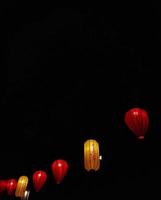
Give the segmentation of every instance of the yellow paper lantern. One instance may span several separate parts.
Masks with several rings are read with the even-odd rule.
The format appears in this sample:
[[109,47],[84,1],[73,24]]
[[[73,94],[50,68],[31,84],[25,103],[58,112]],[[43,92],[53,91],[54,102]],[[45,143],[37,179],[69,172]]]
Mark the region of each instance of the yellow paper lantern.
[[84,166],[87,171],[94,170],[96,171],[99,170],[100,166],[100,160],[99,145],[97,141],[92,139],[88,140],[84,143]]
[[23,197],[25,193],[28,183],[28,177],[26,176],[23,176],[19,177],[16,189],[15,194],[16,197]]

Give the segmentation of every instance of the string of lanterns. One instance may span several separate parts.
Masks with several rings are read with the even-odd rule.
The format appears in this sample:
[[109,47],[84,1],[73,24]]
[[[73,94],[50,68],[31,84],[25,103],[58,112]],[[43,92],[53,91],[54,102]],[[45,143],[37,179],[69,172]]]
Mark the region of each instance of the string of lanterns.
[[[126,125],[135,135],[139,140],[143,140],[148,129],[149,123],[149,118],[148,113],[144,110],[140,108],[133,108],[131,109],[125,113],[124,121]],[[29,181],[29,180],[27,176],[20,176],[18,180],[14,179],[4,180],[0,180],[0,194],[6,192],[10,196],[14,195],[21,198],[21,200],[28,200],[30,193],[31,192],[27,189]],[[99,148],[99,144],[96,140],[92,139],[90,139],[84,142],[84,166],[85,170],[89,171],[92,170],[96,171],[100,169],[100,162],[101,158]],[[54,161],[51,166],[52,173],[57,184],[60,184],[63,180],[66,175],[69,168],[67,161],[60,159]],[[44,186],[47,180],[47,174],[45,171],[39,170],[34,173],[32,177],[33,185],[34,188],[36,192],[40,192],[41,190]]]

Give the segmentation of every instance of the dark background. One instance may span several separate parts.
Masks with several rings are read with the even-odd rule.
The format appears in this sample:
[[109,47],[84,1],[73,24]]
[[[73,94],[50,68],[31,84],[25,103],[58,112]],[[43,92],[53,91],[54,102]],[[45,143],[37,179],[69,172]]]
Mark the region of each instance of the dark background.
[[[69,7],[57,7],[50,4],[39,2],[39,5],[24,5],[12,3],[7,3],[1,7],[1,45],[2,53],[0,73],[0,114],[1,118],[0,125],[0,179],[17,178],[22,175],[28,175],[30,180],[29,185],[31,192],[30,199],[43,199],[68,198],[72,199],[85,198],[105,198],[109,199],[122,198],[134,199],[160,196],[161,167],[160,162],[161,138],[161,128],[160,85],[161,81],[160,74],[160,53],[161,41],[160,20],[161,15],[157,5],[130,5],[98,6],[77,8]],[[144,143],[138,142],[133,134],[124,124],[124,113],[132,107],[141,107],[149,112],[150,124]],[[83,161],[83,145],[84,141],[91,138],[95,139],[99,142],[103,158],[100,171],[96,173],[88,173],[84,170]],[[59,158],[67,160],[70,166],[69,171],[61,185],[56,185],[53,178],[50,167],[52,162]],[[32,180],[33,172],[40,169],[46,170],[48,174],[48,180],[46,185],[40,193],[36,194],[33,189]],[[2,199],[10,199],[5,194]]]

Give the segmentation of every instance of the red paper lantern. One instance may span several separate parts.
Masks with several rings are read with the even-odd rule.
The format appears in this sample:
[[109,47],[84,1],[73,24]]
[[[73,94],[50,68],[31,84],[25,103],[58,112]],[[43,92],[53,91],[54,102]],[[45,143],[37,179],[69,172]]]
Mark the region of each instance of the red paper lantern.
[[33,183],[35,191],[38,192],[41,190],[46,182],[47,178],[47,176],[46,172],[39,170],[40,171],[36,171],[33,175]]
[[68,168],[68,163],[64,160],[57,160],[53,162],[51,167],[53,175],[55,179],[57,184],[61,183],[61,182],[66,174],[68,170],[69,166]]
[[148,113],[144,110],[140,108],[133,108],[126,112],[125,117],[125,122],[128,127],[138,138],[139,139],[144,139],[144,137],[147,131],[149,124],[149,118]]
[[7,185],[6,188],[7,186],[7,191],[8,195],[13,195],[16,189],[17,185],[17,180],[15,179],[11,179],[7,181]]
[[0,180],[0,193],[3,193],[7,188],[7,181],[5,180]]

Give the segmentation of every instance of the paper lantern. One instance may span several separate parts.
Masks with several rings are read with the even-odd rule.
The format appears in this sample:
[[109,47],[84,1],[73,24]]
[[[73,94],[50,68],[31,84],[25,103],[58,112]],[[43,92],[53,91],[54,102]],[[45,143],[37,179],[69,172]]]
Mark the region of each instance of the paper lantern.
[[7,181],[7,187],[6,185],[8,195],[13,195],[16,189],[17,185],[17,180],[15,179],[11,179]]
[[7,187],[7,180],[0,180],[0,193],[4,193],[2,192],[6,191]]
[[35,191],[38,192],[42,189],[47,179],[47,175],[46,172],[39,170],[40,171],[36,171],[33,175],[33,183]]
[[100,160],[99,145],[97,141],[92,139],[88,140],[84,143],[84,166],[87,171],[93,170],[95,171],[99,170],[100,166]]
[[131,109],[125,113],[125,123],[130,130],[137,136],[137,138],[141,140],[145,138],[144,137],[147,131],[149,124],[149,118],[148,114],[145,110],[138,108],[135,108]]
[[15,194],[16,197],[23,197],[27,187],[28,183],[28,177],[26,176],[23,176],[19,177],[16,189]]
[[21,198],[21,200],[28,200],[30,193],[29,189],[28,191],[27,189],[24,193],[24,194]]
[[53,175],[55,179],[57,184],[61,183],[61,182],[66,174],[68,170],[69,166],[68,168],[68,163],[64,160],[58,159],[60,160],[57,160],[53,162],[51,167]]

